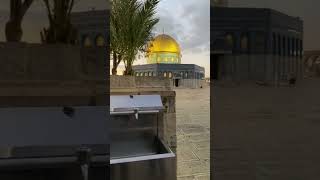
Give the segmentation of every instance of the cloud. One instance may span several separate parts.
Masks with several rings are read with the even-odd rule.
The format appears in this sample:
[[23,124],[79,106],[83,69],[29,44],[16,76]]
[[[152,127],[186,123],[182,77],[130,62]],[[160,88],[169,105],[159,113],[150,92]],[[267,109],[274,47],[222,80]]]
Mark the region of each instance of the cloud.
[[205,50],[208,50],[210,38],[210,14],[209,1],[204,1],[186,0],[182,2],[180,1],[174,1],[164,0],[159,3],[158,14],[160,21],[156,27],[156,33],[162,33],[162,29],[165,29],[165,33],[166,33],[172,36],[178,41],[184,52],[188,52],[199,53]]
[[[161,0],[157,9],[157,15],[160,19],[160,22],[156,26],[155,30],[156,34],[161,34],[164,28],[165,33],[171,36],[177,40],[180,45],[182,49],[182,62],[186,64],[196,64],[205,67],[206,73],[206,77],[210,77],[210,0],[200,0]],[[146,61],[138,60],[136,64],[143,63]]]

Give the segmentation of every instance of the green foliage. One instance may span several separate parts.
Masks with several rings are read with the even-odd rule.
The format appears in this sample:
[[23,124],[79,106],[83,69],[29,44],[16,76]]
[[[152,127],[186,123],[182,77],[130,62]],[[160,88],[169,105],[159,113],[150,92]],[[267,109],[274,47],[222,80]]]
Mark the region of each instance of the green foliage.
[[43,0],[44,3],[46,8],[49,21],[49,26],[48,28],[44,28],[42,32],[41,31],[41,36],[42,42],[51,44],[55,43],[74,44],[76,40],[76,31],[74,27],[72,26],[71,21],[71,14],[75,1],[73,0]]
[[119,63],[123,61],[125,65],[125,75],[132,75],[132,65],[138,53],[145,51],[146,44],[151,40],[152,36],[152,30],[154,26],[158,23],[159,19],[155,17],[156,7],[160,0],[147,0],[143,1],[137,0],[112,0],[112,9],[110,21],[110,33],[111,40],[110,44],[111,52],[113,55],[113,68],[116,69]]
[[10,42],[20,42],[22,37],[23,33],[21,26],[21,25],[23,18],[27,11],[30,7],[34,0],[11,0],[10,3],[10,16],[9,20],[6,24],[5,30],[6,36],[6,40]]

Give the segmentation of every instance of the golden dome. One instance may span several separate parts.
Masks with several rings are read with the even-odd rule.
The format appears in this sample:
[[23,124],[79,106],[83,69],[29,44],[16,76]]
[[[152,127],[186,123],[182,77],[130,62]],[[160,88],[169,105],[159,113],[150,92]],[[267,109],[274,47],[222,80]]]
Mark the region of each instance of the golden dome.
[[149,44],[149,51],[152,52],[164,52],[179,53],[180,55],[180,48],[178,43],[170,36],[165,34],[161,34],[161,35],[156,36],[153,41]]
[[171,36],[164,34],[162,34],[155,37],[154,40],[149,43],[147,54],[149,64],[156,63],[181,63],[181,51],[178,43]]

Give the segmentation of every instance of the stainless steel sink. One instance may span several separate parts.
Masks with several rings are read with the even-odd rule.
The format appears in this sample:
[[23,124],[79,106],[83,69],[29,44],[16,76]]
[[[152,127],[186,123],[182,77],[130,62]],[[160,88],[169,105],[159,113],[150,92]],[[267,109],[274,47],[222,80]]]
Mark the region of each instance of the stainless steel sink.
[[136,96],[111,96],[110,101],[110,123],[111,127],[110,134],[111,145],[110,149],[111,179],[114,180],[147,180],[151,179],[156,180],[176,180],[176,160],[175,155],[168,146],[161,138],[162,122],[163,120],[162,115],[163,107],[160,95],[138,95]]

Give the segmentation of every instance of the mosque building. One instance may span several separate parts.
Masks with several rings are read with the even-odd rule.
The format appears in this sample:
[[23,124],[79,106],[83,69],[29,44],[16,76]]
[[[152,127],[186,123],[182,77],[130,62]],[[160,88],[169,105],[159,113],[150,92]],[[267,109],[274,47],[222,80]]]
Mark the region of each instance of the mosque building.
[[290,78],[294,78],[298,80],[302,79],[303,75],[303,36],[304,28],[302,19],[298,17],[290,16],[282,12],[276,10],[263,8],[249,8],[212,6],[210,11],[211,17],[211,49],[211,73],[210,77],[217,82],[222,81],[235,82],[239,83],[243,82],[252,81],[261,84],[265,84],[278,86],[284,83],[287,83]]
[[[146,54],[147,62],[146,64],[133,66],[135,76],[168,78],[172,81],[172,86],[179,87],[184,87],[197,88],[202,86],[204,81],[205,72],[204,68],[194,64],[182,64],[182,55],[180,47],[176,40],[170,36],[165,34],[160,34],[153,39],[148,45],[148,49]],[[109,50],[108,41],[109,43],[109,18],[110,10],[109,8],[105,10],[92,10],[84,12],[73,12],[71,20],[73,25],[77,28],[78,34],[78,44],[83,47],[105,47]],[[107,57],[107,54],[103,55]],[[108,57],[104,58],[108,60]]]
[[176,40],[170,36],[165,34],[160,34],[153,39],[149,44],[146,56],[147,60],[147,64],[141,65],[132,66],[136,76],[155,76],[163,78],[167,78],[171,79],[173,86],[178,87],[188,87],[195,88],[200,87],[205,75],[205,68],[194,64],[182,64],[182,56],[180,47]]
[[228,0],[210,0],[211,6],[218,7],[227,7],[228,5]]

